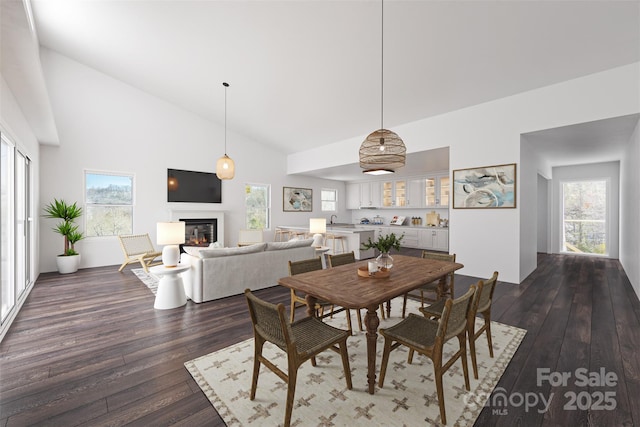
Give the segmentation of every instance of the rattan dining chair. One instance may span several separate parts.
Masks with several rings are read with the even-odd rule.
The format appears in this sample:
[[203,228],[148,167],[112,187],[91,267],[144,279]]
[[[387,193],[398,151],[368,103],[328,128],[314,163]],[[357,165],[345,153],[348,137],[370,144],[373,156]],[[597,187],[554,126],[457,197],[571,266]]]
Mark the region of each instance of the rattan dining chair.
[[[439,279],[412,290],[420,292],[421,308],[425,307],[425,301],[430,302],[435,302],[443,299],[443,296],[440,292]],[[422,251],[422,258],[452,262],[456,262],[456,254],[452,254],[426,251]],[[454,272],[452,272],[447,275],[447,287],[449,291],[449,295],[454,299],[454,283],[455,279]],[[407,300],[409,293],[405,293],[403,299],[403,304],[402,317],[405,318]],[[435,293],[435,298],[430,298],[425,296],[425,293]]]
[[[346,340],[350,335],[349,331],[345,331],[326,324],[314,317],[306,317],[294,323],[290,323],[285,316],[285,308],[283,304],[271,304],[256,297],[250,290],[246,288],[245,293],[253,326],[255,347],[250,399],[255,400],[260,367],[262,363],[284,381],[287,385],[287,392],[284,423],[285,427],[290,426],[295,394],[298,367],[311,358],[312,365],[316,367],[315,356],[324,351],[330,349],[341,355],[344,374],[348,389],[352,389],[352,381]],[[265,342],[271,342],[287,354],[287,369],[286,373],[262,355],[262,350]]]
[[[467,322],[467,333],[469,341],[469,347],[475,379],[478,379],[478,369],[477,365],[475,343],[482,333],[486,333],[490,358],[494,357],[493,352],[491,330],[491,308],[493,295],[497,281],[498,273],[496,270],[490,279],[479,281],[476,286],[476,290],[471,305]],[[444,301],[441,300],[429,306],[419,309],[426,317],[439,318],[444,307]],[[475,320],[478,312],[484,317],[484,325],[475,332]]]
[[[346,253],[333,255],[331,254],[327,255],[328,259],[328,267],[335,267],[356,262],[355,255],[353,251]],[[356,312],[359,329],[360,331],[364,331],[363,330],[362,318],[360,308]],[[380,304],[381,319],[385,319],[384,309],[383,304]]]
[[[413,356],[416,351],[432,360],[434,369],[437,395],[442,423],[446,425],[446,414],[444,401],[443,380],[443,375],[457,360],[461,359],[466,390],[470,390],[466,350],[467,317],[476,286],[472,285],[463,296],[455,300],[447,299],[439,322],[413,313],[397,324],[387,329],[380,329],[380,333],[385,339],[384,348],[380,371],[379,385],[382,389],[384,383],[390,352],[398,347],[403,345],[409,348],[408,363],[412,363]],[[445,343],[454,337],[458,337],[459,349],[443,366],[443,348]]]
[[[323,269],[321,257],[319,255],[318,257],[296,261],[289,261],[289,273],[291,276],[307,272],[319,270]],[[334,311],[334,305],[326,301],[318,300],[315,307],[316,315],[318,317],[323,318],[327,316],[333,316],[334,312],[344,311],[346,309],[342,308]],[[295,319],[295,309],[302,306],[306,306],[306,301],[305,297],[297,294],[295,290],[291,289],[290,321],[293,322]],[[347,309],[347,322],[349,331],[352,331],[351,320],[349,311]],[[325,308],[329,308],[330,312],[328,315],[325,315]]]

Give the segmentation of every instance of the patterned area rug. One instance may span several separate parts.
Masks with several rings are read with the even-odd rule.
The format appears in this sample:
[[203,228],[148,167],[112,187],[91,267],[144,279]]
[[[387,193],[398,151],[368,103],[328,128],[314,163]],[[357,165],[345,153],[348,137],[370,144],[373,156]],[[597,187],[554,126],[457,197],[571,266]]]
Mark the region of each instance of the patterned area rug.
[[141,268],[135,268],[130,270],[138,277],[139,281],[140,280],[149,288],[154,295],[157,293],[157,289],[159,280],[159,278],[151,273],[147,273]]
[[[299,370],[291,426],[343,426],[370,423],[392,426],[441,425],[432,363],[427,357],[415,355],[412,365],[408,364],[406,347],[401,347],[391,352],[384,388],[376,386],[374,396],[367,393],[365,333],[359,331],[347,341],[353,384],[353,390],[346,389],[339,353],[328,351],[321,354],[314,369],[308,361]],[[283,424],[286,393],[286,383],[262,365],[255,401],[249,401],[254,345],[251,339],[185,363],[185,366],[228,426],[274,426]],[[470,358],[468,356],[471,391],[465,391],[461,364],[458,360],[444,375],[444,393],[448,426],[471,426],[506,368],[525,335],[525,330],[492,321],[492,334],[495,358],[489,358],[486,337],[479,338],[476,347],[480,380],[474,380]],[[264,354],[286,372],[286,357],[278,348],[267,343]],[[392,317],[381,321],[380,328],[388,327],[401,320],[402,299],[392,301]],[[346,315],[339,313],[327,322],[346,330]],[[445,347],[445,361],[456,351],[458,340],[453,338]],[[377,349],[377,380],[379,372],[384,340],[379,334]],[[417,312],[418,302],[410,300],[410,312]]]

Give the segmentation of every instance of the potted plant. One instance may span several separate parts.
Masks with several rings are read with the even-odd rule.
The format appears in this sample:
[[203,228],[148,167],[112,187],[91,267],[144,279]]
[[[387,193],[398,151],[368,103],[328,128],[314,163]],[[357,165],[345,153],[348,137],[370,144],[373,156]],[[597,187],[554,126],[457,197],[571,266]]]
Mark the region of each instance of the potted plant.
[[393,258],[388,254],[392,248],[399,252],[400,247],[400,243],[404,236],[397,237],[393,232],[387,235],[380,235],[376,241],[372,241],[370,237],[367,243],[362,243],[362,249],[367,250],[373,248],[377,249],[381,254],[376,258],[379,268],[383,268],[390,269],[393,264]]
[[78,253],[75,249],[75,243],[84,237],[82,233],[78,231],[78,226],[73,222],[82,215],[82,208],[76,205],[78,203],[69,204],[62,200],[55,199],[44,207],[45,217],[62,220],[52,229],[56,232],[62,235],[64,239],[64,249],[62,254],[58,255],[56,259],[58,270],[61,274],[73,273],[77,271],[79,266],[80,258]]

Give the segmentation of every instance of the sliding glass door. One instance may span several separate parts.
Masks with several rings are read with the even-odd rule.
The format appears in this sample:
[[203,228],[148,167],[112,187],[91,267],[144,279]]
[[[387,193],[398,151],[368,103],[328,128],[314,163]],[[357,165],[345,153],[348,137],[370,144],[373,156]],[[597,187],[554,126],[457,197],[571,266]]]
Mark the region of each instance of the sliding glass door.
[[29,246],[31,226],[32,222],[29,215],[30,209],[29,185],[30,159],[17,150],[16,154],[15,167],[15,240],[16,292],[18,299],[27,287],[30,281],[30,267]]
[[21,297],[32,281],[31,240],[33,225],[31,214],[31,168],[30,159],[22,153],[8,140],[4,134],[0,134],[0,242],[0,326],[5,327],[5,323],[12,313]]
[[14,150],[4,136],[0,135],[1,144],[0,161],[0,194],[1,199],[0,208],[0,272],[1,280],[0,284],[1,288],[0,297],[0,324],[4,324],[5,320],[15,305],[16,297],[14,282],[14,260],[13,253],[14,235],[13,220],[14,198]]

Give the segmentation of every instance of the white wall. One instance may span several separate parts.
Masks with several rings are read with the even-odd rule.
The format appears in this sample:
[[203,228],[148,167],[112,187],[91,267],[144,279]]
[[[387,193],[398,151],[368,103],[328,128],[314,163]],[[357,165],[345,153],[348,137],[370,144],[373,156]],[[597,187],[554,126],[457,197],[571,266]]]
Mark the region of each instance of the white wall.
[[[399,126],[393,128],[403,139],[409,152],[417,152],[446,146],[450,147],[450,169],[457,169],[507,163],[520,163],[523,158],[520,151],[520,135],[529,132],[637,113],[640,109],[638,72],[640,63],[629,65],[449,113]],[[501,280],[517,283],[531,271],[525,270],[536,264],[530,258],[535,257],[536,235],[532,235],[533,242],[520,240],[521,217],[518,209],[497,209],[479,210],[451,209],[450,214],[450,249],[466,267],[460,273],[473,276],[488,277],[494,269],[499,271]],[[357,162],[357,153],[364,134],[350,139],[312,150],[293,154],[288,157],[287,170],[291,173]],[[523,194],[522,188],[530,188],[529,181],[537,182],[537,172],[520,178],[517,202],[520,207]],[[337,148],[344,153],[339,160],[335,153]],[[529,259],[520,261],[521,251]]]
[[[59,147],[42,147],[41,177],[40,182],[41,199],[40,208],[55,197],[84,204],[83,175],[85,169],[130,173],[135,174],[134,233],[149,233],[155,243],[156,222],[170,219],[171,209],[225,211],[225,245],[236,245],[238,230],[245,227],[244,183],[262,183],[272,185],[272,225],[307,225],[310,217],[330,216],[320,214],[320,188],[335,188],[344,196],[344,182],[286,175],[286,156],[230,130],[227,137],[227,152],[236,162],[236,177],[222,184],[222,204],[166,203],[166,169],[171,168],[214,172],[216,160],[224,153],[224,125],[216,124],[98,72],[50,50],[43,49],[41,58],[61,142]],[[82,268],[118,264],[122,263],[122,252],[115,237],[82,239],[76,246],[82,257]],[[282,213],[282,186],[297,186],[314,189],[313,213]],[[47,231],[55,220],[41,219],[44,231],[40,240],[41,271],[55,271],[55,256],[61,252],[62,245],[61,236]],[[343,202],[337,214],[345,219],[348,215]],[[265,234],[265,239],[272,239],[271,231]],[[230,118],[242,111],[230,112]]]
[[538,175],[537,192],[537,252],[544,253],[548,253],[549,243],[549,226],[548,226],[550,214],[549,203],[549,197],[550,199],[549,191],[550,181],[541,175]]
[[620,164],[621,199],[620,228],[623,232],[620,237],[620,261],[636,293],[640,299],[640,171],[640,122],[636,127]]
[[558,167],[553,167],[552,196],[552,213],[550,222],[552,230],[552,253],[560,253],[562,242],[562,181],[598,179],[609,179],[609,194],[610,198],[608,201],[610,208],[608,217],[609,221],[609,257],[617,259],[619,256],[619,235],[620,201],[619,197],[620,193],[620,162],[607,162],[602,163],[572,166]]

